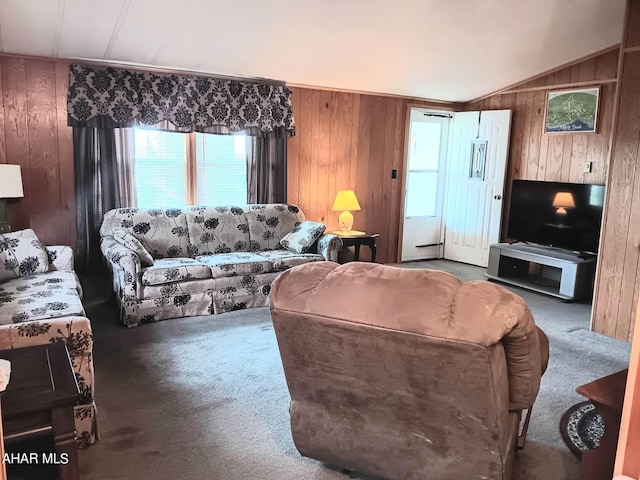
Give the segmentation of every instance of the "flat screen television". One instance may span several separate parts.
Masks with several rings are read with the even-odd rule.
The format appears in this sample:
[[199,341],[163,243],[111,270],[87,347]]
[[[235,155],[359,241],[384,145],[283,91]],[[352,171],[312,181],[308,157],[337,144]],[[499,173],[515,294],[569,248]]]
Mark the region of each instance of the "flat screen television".
[[513,180],[508,225],[508,237],[513,240],[552,246],[579,252],[597,253],[599,241],[605,190],[605,185],[566,183],[523,180]]

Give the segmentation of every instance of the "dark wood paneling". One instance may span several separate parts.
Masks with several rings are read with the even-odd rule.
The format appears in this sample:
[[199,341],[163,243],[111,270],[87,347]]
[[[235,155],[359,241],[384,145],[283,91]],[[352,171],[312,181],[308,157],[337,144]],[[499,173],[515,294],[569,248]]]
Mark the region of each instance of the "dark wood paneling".
[[58,148],[58,141],[55,62],[39,60],[31,60],[25,63],[26,82],[28,143],[30,151],[28,168],[24,173],[30,180],[29,188],[24,194],[30,198],[31,227],[36,231],[41,241],[49,245],[56,242],[57,232],[61,225],[60,184]]
[[633,337],[638,306],[640,291],[640,210],[640,51],[634,48],[640,45],[640,1],[632,0],[627,4],[626,34],[622,47],[618,108],[607,113],[614,123],[615,132],[608,175],[608,184],[600,252],[596,280],[596,288],[591,327],[596,331],[629,341]]
[[640,7],[637,0],[628,0],[628,6],[626,36],[624,43],[625,48],[632,48],[640,46]]
[[[351,188],[355,191],[362,208],[361,212],[354,212],[354,229],[380,234],[377,262],[395,262],[398,247],[405,132],[405,116],[409,103],[424,106],[430,106],[399,97],[368,95],[349,92],[329,92],[304,88],[292,88],[297,134],[288,157],[288,200],[298,205],[308,218],[326,223],[328,231],[338,229],[338,213],[330,210],[338,190]],[[365,248],[361,253],[363,259],[368,259],[369,251]],[[392,169],[398,170],[397,179],[390,178]],[[442,109],[443,105],[431,106]]]
[[637,221],[640,211],[640,112],[637,106],[640,99],[640,52],[625,53],[620,88],[621,88],[615,139],[610,166],[606,209],[607,213],[602,237],[598,273],[599,282],[594,304],[593,327],[595,331],[627,340],[631,339],[633,314],[636,309],[639,253],[640,243],[640,227]]
[[30,163],[30,151],[28,133],[26,86],[26,73],[25,60],[13,57],[2,57],[0,61],[2,61],[2,77],[4,105],[6,153],[7,163],[20,165],[23,172],[23,182],[24,198],[7,200],[7,212],[8,220],[14,230],[22,229],[31,227],[31,210],[30,206],[32,199],[29,195],[31,180],[28,174]]
[[0,56],[0,95],[2,99],[0,111],[0,162],[22,165],[24,197],[20,199],[8,200],[8,217],[13,229],[32,228],[45,244],[56,244],[75,245],[75,225],[73,171],[73,156],[71,130],[66,124],[66,99],[68,80],[68,62],[10,56]]
[[56,88],[56,111],[58,138],[58,148],[61,218],[56,241],[76,247],[75,198],[72,128],[67,125],[67,114],[66,101],[69,78],[67,63],[55,62]]

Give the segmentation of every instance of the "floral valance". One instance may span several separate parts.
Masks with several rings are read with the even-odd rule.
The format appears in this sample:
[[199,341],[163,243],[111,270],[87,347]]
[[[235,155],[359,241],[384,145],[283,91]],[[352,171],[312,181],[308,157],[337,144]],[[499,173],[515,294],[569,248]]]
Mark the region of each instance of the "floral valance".
[[77,126],[110,128],[142,125],[174,131],[231,134],[239,132],[254,136],[273,137],[286,137],[295,135],[295,127],[290,96],[291,92],[286,86],[252,83],[192,75],[162,74],[132,71],[109,67],[104,68],[75,64],[70,65],[70,75],[67,102],[69,126]]

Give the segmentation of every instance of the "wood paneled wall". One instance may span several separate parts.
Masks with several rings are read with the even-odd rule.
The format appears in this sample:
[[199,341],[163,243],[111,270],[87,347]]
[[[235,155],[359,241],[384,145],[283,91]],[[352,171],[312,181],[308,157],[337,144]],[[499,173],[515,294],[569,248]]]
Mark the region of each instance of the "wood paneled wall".
[[640,16],[640,0],[630,0],[627,20],[626,35],[622,43],[621,68],[619,87],[619,98],[611,156],[600,253],[598,263],[596,288],[592,321],[592,330],[626,340],[631,340],[633,334],[638,298],[640,294],[640,24],[637,20]]
[[[309,219],[325,222],[328,231],[338,229],[338,213],[331,210],[337,191],[343,189],[353,189],[363,210],[354,213],[354,229],[380,234],[377,259],[380,263],[395,262],[398,248],[406,119],[409,104],[443,110],[455,108],[454,104],[430,104],[399,97],[391,97],[303,88],[292,88],[292,98],[297,134],[288,142],[288,202],[298,205]],[[362,248],[360,258],[368,258],[368,248]],[[397,170],[397,178],[392,179],[392,170]]]
[[50,245],[58,244],[75,245],[76,236],[75,221],[72,131],[67,125],[66,97],[68,84],[68,62],[24,58],[9,56],[0,56],[0,163],[17,164],[21,165],[23,180],[24,198],[7,200],[8,220],[14,230],[32,228],[43,243]]
[[[480,101],[470,103],[465,106],[465,110],[512,109],[512,126],[507,183],[508,188],[512,179],[521,179],[605,184],[612,124],[613,106],[615,102],[615,83],[609,80],[617,77],[618,48],[593,58],[549,74],[505,92],[488,97]],[[564,85],[581,82],[593,82],[592,85],[598,85],[599,80],[609,81],[601,86],[597,134],[543,134],[546,97],[549,90],[556,90]],[[584,162],[592,162],[592,169],[590,173],[583,173]]]

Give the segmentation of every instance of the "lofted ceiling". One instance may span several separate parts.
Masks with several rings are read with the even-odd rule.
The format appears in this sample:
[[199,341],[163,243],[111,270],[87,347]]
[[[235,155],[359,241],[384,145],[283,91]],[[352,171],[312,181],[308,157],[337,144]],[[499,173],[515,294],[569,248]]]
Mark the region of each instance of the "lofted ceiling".
[[61,58],[84,59],[170,68],[223,75],[270,78],[294,84],[393,94],[450,101],[468,101],[619,43],[622,35],[625,0],[281,0],[277,1],[249,0],[230,2],[205,0],[0,0],[0,52]]

